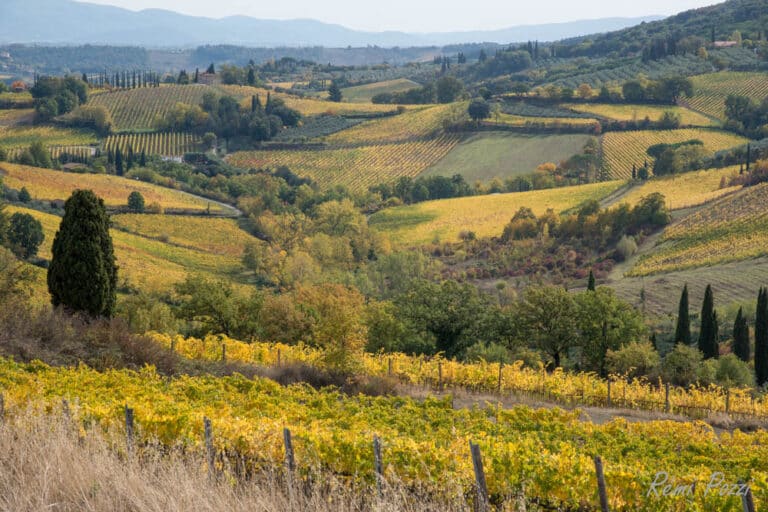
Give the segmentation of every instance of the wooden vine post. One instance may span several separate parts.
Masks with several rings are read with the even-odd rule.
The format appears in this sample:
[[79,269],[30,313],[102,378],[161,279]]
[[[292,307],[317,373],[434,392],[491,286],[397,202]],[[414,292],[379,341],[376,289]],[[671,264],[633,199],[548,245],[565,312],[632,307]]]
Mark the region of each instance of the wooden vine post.
[[374,435],[373,443],[374,459],[374,466],[376,478],[377,496],[380,500],[383,496],[383,482],[384,478],[383,473],[382,454],[380,438],[376,435]]
[[211,420],[204,416],[204,439],[206,451],[206,456],[209,478],[213,479],[215,476],[215,453],[213,443],[213,436]]
[[604,474],[602,461],[600,456],[595,456],[594,460],[598,485],[598,491],[600,502],[600,506],[601,512],[609,512],[606,484]]
[[288,428],[284,428],[283,432],[284,436],[285,458],[284,462],[286,474],[286,481],[291,509],[293,510],[295,506],[294,484],[295,462],[294,452],[292,444],[292,438],[290,430]]
[[489,499],[486,479],[479,445],[475,444],[470,441],[470,448],[475,476],[477,492],[477,499],[475,509],[478,512],[489,512]]
[[[126,430],[126,435],[127,451],[130,458],[133,455],[134,447],[134,409],[130,408],[126,405],[124,409]],[[66,410],[68,410],[68,404]]]

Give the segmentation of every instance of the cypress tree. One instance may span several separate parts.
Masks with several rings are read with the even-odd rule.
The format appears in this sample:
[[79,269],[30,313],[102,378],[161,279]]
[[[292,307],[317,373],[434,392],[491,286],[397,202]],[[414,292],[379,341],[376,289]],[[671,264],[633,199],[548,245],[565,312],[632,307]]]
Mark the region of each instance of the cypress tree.
[[140,159],[139,163],[141,167],[146,167],[147,163],[145,150],[142,150],[142,151],[140,155]]
[[751,148],[749,143],[748,142],[746,149],[746,171],[749,172],[750,170],[750,158]]
[[757,385],[761,386],[768,382],[768,289],[761,287],[758,297],[755,324],[755,348],[754,361],[756,380]]
[[739,308],[734,324],[733,339],[733,353],[743,361],[748,363],[750,359],[749,331],[747,321],[743,314],[743,308]]
[[703,353],[705,358],[718,358],[717,333],[717,322],[714,310],[713,291],[712,293],[711,285],[707,285],[702,306],[701,315],[701,326],[698,343],[699,350]]
[[687,345],[691,344],[690,320],[689,313],[688,294],[687,283],[682,292],[679,304],[679,309],[674,343],[679,343]]
[[118,176],[122,176],[124,172],[122,152],[121,152],[120,148],[117,148],[115,154],[115,171]]
[[592,270],[590,270],[589,274],[587,290],[590,291],[595,291],[595,278]]
[[102,199],[89,190],[76,190],[66,202],[64,216],[53,241],[51,262],[47,274],[47,282],[53,306],[62,306],[72,311],[84,312],[93,317],[103,316],[110,317],[114,315],[116,300],[117,270],[112,242],[109,232],[109,219]]

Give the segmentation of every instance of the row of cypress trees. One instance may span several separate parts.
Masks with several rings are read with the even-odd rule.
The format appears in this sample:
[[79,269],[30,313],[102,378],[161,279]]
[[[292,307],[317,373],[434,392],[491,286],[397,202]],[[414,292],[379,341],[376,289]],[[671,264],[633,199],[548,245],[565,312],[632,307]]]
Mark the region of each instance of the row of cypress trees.
[[[754,364],[755,370],[755,379],[758,387],[768,383],[768,288],[761,287],[758,294],[754,326],[755,338]],[[714,300],[711,285],[707,285],[701,311],[701,325],[698,341],[698,348],[703,353],[705,358],[717,358],[719,354],[718,338],[719,328],[717,313],[714,308]],[[750,337],[748,321],[740,306],[734,323],[732,352],[744,362],[749,362],[751,358]],[[679,344],[692,345],[692,340],[690,325],[688,289],[686,284],[683,289],[680,300],[674,341]]]

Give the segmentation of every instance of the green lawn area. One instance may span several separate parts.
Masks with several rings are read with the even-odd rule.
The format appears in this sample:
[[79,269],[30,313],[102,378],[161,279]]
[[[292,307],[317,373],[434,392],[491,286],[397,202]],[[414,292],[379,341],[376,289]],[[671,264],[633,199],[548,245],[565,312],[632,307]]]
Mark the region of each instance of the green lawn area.
[[468,183],[478,180],[487,181],[495,177],[502,179],[532,173],[540,164],[548,162],[557,163],[579,153],[590,138],[589,135],[580,134],[558,135],[530,135],[512,134],[505,132],[487,132],[474,135],[459,144],[439,162],[425,172],[423,176],[452,176],[460,173]]

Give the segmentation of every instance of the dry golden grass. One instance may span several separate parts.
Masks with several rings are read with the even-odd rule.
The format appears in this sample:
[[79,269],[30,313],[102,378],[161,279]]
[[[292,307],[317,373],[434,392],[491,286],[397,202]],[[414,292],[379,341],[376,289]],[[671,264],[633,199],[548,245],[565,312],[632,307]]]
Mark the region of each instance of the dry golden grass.
[[723,178],[728,182],[730,178],[738,175],[739,170],[737,166],[720,169],[696,171],[669,176],[652,178],[638,186],[634,187],[618,201],[627,203],[633,206],[638,203],[640,199],[653,193],[659,192],[665,196],[668,207],[673,210],[700,205],[741,189],[741,186],[720,188]]
[[47,201],[68,198],[75,189],[90,189],[105,201],[106,206],[126,206],[128,197],[132,191],[139,191],[144,197],[146,205],[157,203],[164,208],[173,208],[205,211],[210,203],[211,210],[216,211],[221,209],[220,205],[178,191],[139,181],[103,174],[78,174],[5,163],[0,163],[0,171],[5,186],[18,190],[25,186],[34,199]]
[[413,205],[386,209],[373,215],[369,221],[375,229],[385,232],[396,242],[406,245],[422,245],[436,240],[447,241],[457,241],[460,231],[472,231],[479,237],[500,236],[504,227],[521,206],[531,208],[536,215],[544,214],[550,207],[557,213],[572,208],[589,199],[601,199],[615,190],[622,184],[618,181],[517,193],[485,195],[423,202]]
[[123,433],[112,431],[104,432],[97,426],[81,427],[78,408],[73,404],[71,412],[65,413],[63,406],[47,415],[38,411],[16,410],[0,424],[0,478],[3,490],[0,494],[0,510],[16,512],[37,512],[45,510],[60,512],[187,512],[191,511],[308,512],[345,512],[377,510],[383,512],[460,511],[469,507],[460,495],[426,500],[398,486],[386,486],[383,500],[375,500],[375,490],[368,487],[351,487],[330,474],[318,470],[314,476],[315,485],[299,480],[290,494],[278,462],[274,472],[261,472],[244,477],[235,475],[235,464],[222,466],[218,478],[209,478],[204,454],[176,449],[167,450],[159,446],[142,446],[134,456],[128,457]]

